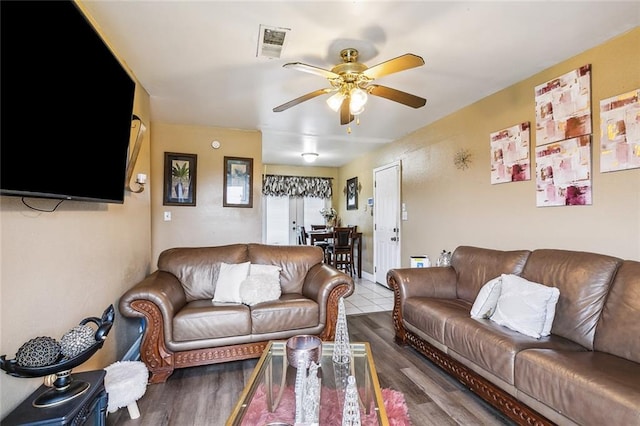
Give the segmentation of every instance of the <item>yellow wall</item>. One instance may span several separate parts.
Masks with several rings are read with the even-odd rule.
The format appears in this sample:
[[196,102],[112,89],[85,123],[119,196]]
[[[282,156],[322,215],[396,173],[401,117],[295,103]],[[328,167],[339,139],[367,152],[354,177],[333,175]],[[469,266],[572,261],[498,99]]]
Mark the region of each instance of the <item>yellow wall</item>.
[[[246,131],[212,127],[192,126],[162,123],[153,123],[152,128],[153,137],[151,157],[153,167],[151,175],[152,203],[152,270],[156,269],[157,258],[161,251],[168,248],[182,246],[206,246],[221,245],[240,242],[262,242],[262,199],[261,190],[262,156],[261,133],[257,131]],[[164,152],[197,154],[197,189],[196,206],[163,206]],[[223,207],[224,156],[249,158],[253,158],[253,208]],[[217,139],[221,144],[220,149],[212,149],[211,142]],[[167,222],[163,216],[165,211],[171,212],[172,220]]]
[[[640,88],[640,28],[561,63],[450,115],[342,168],[340,172],[340,182],[356,175],[364,183],[360,200],[370,196],[372,169],[399,159],[402,164],[402,200],[407,206],[408,220],[401,222],[401,245],[403,266],[409,266],[409,256],[427,254],[434,260],[443,249],[451,250],[460,245],[475,245],[500,249],[562,248],[598,252],[640,261],[640,169],[603,173],[599,171],[600,100]],[[527,121],[532,124],[531,153],[535,145],[535,110],[534,87],[586,64],[592,64],[592,91],[593,135],[592,144],[593,206],[536,207],[535,170],[532,163],[532,179],[528,181],[490,185],[489,133]],[[357,213],[340,212],[347,221],[357,223],[366,235],[373,233],[361,203]],[[472,153],[472,164],[468,170],[458,170],[453,163],[454,152],[464,147]],[[370,239],[364,240],[363,270],[372,272],[373,252]]]

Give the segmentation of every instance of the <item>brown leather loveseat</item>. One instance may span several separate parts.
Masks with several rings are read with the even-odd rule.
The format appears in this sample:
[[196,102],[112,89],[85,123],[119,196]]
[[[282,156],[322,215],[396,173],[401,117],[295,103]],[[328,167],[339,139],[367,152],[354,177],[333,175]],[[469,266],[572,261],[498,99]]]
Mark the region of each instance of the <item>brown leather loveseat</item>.
[[[125,293],[119,301],[120,312],[126,317],[141,317],[145,319],[145,329],[140,351],[142,360],[151,372],[150,383],[164,382],[175,369],[193,366],[260,357],[269,340],[282,340],[298,334],[318,335],[322,340],[333,340],[339,299],[353,294],[354,284],[351,277],[323,263],[322,248],[309,246],[280,246],[257,244],[233,244],[224,246],[168,249],[161,253],[158,260],[158,269]],[[280,298],[253,304],[213,302],[217,286],[225,284],[218,280],[222,266],[245,264],[274,265],[279,268]]]
[[[548,249],[507,251],[462,246],[455,249],[449,267],[391,269],[386,277],[395,295],[393,318],[397,342],[410,345],[519,424],[605,425],[640,425],[640,262],[587,252]],[[541,291],[550,292],[549,286],[559,289],[550,335],[536,338],[492,321],[497,312],[487,311],[486,317],[471,317],[470,313],[482,288],[495,277],[502,279],[500,299],[505,292],[505,277],[511,275],[510,283],[523,279],[545,286]]]

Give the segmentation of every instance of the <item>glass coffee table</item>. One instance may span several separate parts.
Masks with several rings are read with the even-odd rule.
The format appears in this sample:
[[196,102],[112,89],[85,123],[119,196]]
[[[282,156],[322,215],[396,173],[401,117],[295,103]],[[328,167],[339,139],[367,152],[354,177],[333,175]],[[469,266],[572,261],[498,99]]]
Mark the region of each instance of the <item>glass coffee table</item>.
[[[293,425],[295,418],[295,391],[296,369],[288,365],[286,354],[286,341],[272,341],[267,346],[227,422],[226,426],[239,425],[253,426],[258,425]],[[351,343],[352,364],[337,364],[332,361],[334,342],[322,342],[319,374],[321,378],[321,385],[319,411],[319,425],[340,425],[342,421],[342,414],[347,376],[351,375],[355,376],[359,399],[361,423],[384,425],[389,424],[375,367],[368,342]]]

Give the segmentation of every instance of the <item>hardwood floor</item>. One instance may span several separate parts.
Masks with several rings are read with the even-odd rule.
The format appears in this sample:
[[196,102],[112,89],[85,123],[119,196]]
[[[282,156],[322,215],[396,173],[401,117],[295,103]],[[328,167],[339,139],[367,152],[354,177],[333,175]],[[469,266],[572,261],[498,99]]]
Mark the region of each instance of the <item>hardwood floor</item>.
[[[402,391],[405,396],[413,426],[480,425],[510,425],[514,424],[428,361],[413,349],[396,345],[393,339],[394,335],[390,311],[347,316],[350,341],[366,341],[370,343],[381,387]],[[200,426],[213,426],[224,425],[258,360],[248,360],[201,367],[195,367],[178,370],[163,384],[149,385],[145,394],[138,402],[141,418],[130,420],[126,407],[110,414],[107,419],[107,426],[151,425]]]

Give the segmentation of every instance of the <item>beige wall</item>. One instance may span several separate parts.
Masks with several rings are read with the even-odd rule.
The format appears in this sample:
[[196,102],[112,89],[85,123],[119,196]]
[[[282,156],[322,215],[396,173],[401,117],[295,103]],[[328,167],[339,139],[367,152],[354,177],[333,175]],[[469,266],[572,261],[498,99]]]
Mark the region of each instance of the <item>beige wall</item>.
[[[152,267],[154,271],[158,255],[165,249],[180,246],[206,246],[221,245],[240,242],[262,242],[262,205],[261,184],[262,156],[261,133],[257,131],[246,131],[212,127],[192,126],[162,123],[153,123],[152,161],[153,167],[151,175],[152,201]],[[196,206],[163,206],[164,152],[197,154],[197,179]],[[253,208],[223,207],[223,162],[224,156],[253,158]],[[165,211],[171,212],[172,220],[167,222],[162,218]],[[221,144],[220,149],[213,149],[210,143],[217,139]]]
[[[444,118],[342,168],[339,175],[340,182],[357,175],[363,184],[361,200],[371,194],[370,181],[373,168],[398,160],[402,163],[402,200],[407,206],[408,220],[401,222],[402,266],[409,266],[409,256],[427,254],[434,260],[443,249],[451,250],[460,245],[474,245],[503,249],[561,248],[599,252],[640,261],[640,169],[605,173],[599,172],[599,101],[603,99],[640,88],[640,28],[561,63]],[[592,64],[593,154],[593,206],[536,207],[534,175],[530,181],[490,185],[489,133],[526,121],[535,126],[534,87],[585,64]],[[341,212],[346,221],[357,223],[367,236],[372,229],[361,204],[357,214]],[[453,163],[454,153],[462,147],[472,152],[472,164],[468,170],[457,170]],[[371,273],[373,252],[370,239],[366,239],[363,268]],[[532,132],[531,153],[535,150],[535,128]]]
[[[102,368],[121,358],[135,340],[139,322],[121,318],[117,308],[118,299],[129,287],[149,273],[151,232],[150,215],[150,190],[139,193],[125,192],[124,204],[65,201],[52,213],[39,212],[26,207],[19,197],[0,196],[0,354],[12,360],[18,348],[29,339],[39,336],[49,336],[57,339],[86,317],[99,316],[112,303],[116,309],[116,321],[102,349],[74,371],[86,371]],[[42,383],[42,378],[15,378],[0,371],[0,420],[10,412]],[[150,99],[143,86],[136,84],[133,111],[150,129]],[[133,172],[134,180],[137,173],[149,173],[151,132],[147,130],[142,139],[141,150]],[[52,209],[59,200],[26,199],[31,206],[46,210]]]
[[[98,316],[112,303],[116,306],[120,295],[149,272],[149,263],[151,234],[150,215],[150,192],[146,190],[138,194],[127,192],[123,204],[113,204],[65,201],[53,212],[47,213],[32,210],[23,205],[19,197],[0,197],[1,266],[0,303],[0,354],[6,354],[8,359],[13,359],[18,348],[29,339],[39,336],[48,336],[58,339],[85,317]],[[132,336],[124,335],[132,330],[118,325],[124,321],[117,312],[116,321],[102,349],[75,371],[83,371],[101,368],[121,358],[132,343]],[[42,378],[26,379],[13,377],[0,372],[0,419],[7,414],[42,383]],[[149,97],[139,84],[136,89],[134,111],[145,123],[149,123]],[[134,173],[150,173],[149,150],[150,132],[144,134],[143,144]],[[42,209],[51,209],[58,200],[28,199],[29,204]]]

